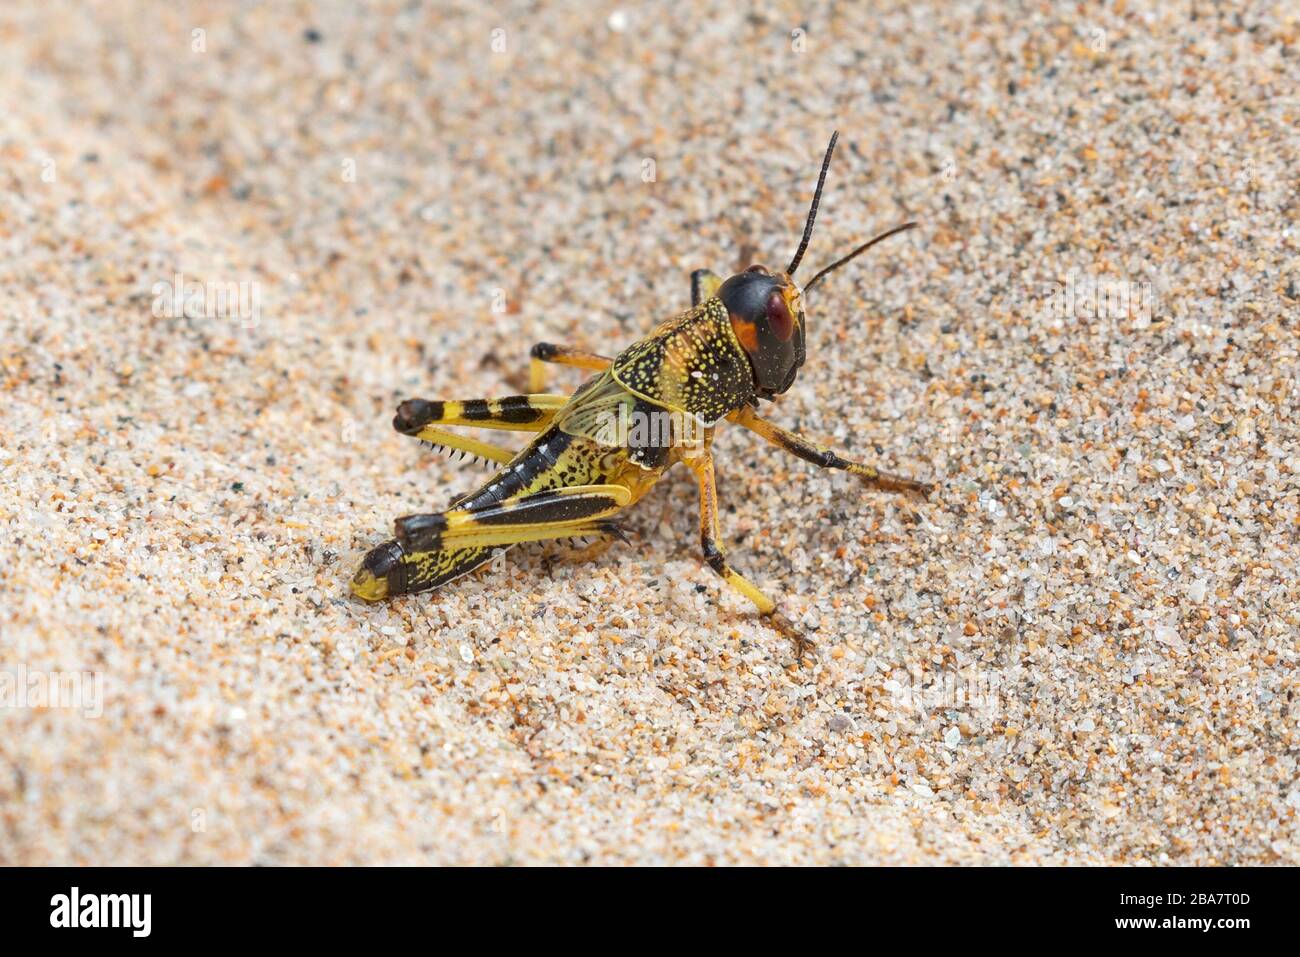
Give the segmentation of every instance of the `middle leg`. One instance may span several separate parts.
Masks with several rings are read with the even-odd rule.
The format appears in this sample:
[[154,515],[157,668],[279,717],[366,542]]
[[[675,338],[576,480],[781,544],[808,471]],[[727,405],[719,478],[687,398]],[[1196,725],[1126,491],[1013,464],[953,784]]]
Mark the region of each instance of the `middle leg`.
[[696,475],[700,497],[699,527],[702,552],[711,569],[732,588],[750,600],[761,615],[765,617],[786,637],[794,643],[797,657],[802,660],[804,654],[815,647],[815,643],[801,632],[778,611],[776,603],[727,563],[721,540],[713,458],[710,451],[683,460]]

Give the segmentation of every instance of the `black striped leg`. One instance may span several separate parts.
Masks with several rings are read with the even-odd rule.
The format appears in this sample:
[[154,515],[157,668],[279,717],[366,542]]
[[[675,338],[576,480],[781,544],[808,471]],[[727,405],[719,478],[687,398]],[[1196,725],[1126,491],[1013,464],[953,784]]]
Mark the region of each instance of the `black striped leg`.
[[588,351],[567,346],[539,342],[533,346],[530,352],[529,381],[529,390],[534,393],[544,392],[546,377],[546,363],[551,363],[575,367],[592,371],[603,371],[613,362],[611,358]]
[[396,520],[396,538],[371,550],[352,580],[352,593],[367,601],[377,601],[397,595],[433,589],[487,563],[498,550],[523,542],[565,538],[612,537],[626,541],[622,527],[612,516],[631,499],[627,488],[615,485],[592,485],[539,492],[487,506],[451,509],[442,513],[412,515]]
[[750,600],[761,615],[768,619],[783,635],[794,642],[798,659],[802,659],[804,653],[814,647],[813,641],[802,634],[779,612],[774,601],[728,564],[721,541],[713,458],[711,452],[703,452],[683,460],[696,475],[700,498],[699,515],[699,528],[702,552],[706,562],[729,586]]
[[552,538],[578,537],[577,528],[588,527],[615,514],[630,501],[630,491],[622,485],[585,485],[536,492],[488,505],[456,508],[440,513],[410,515],[397,519],[395,539],[408,553],[441,548],[445,543],[483,545],[498,545]]
[[692,306],[697,306],[705,300],[714,297],[723,281],[721,277],[707,269],[700,269],[691,273]]
[[556,412],[567,403],[568,398],[560,395],[537,394],[461,401],[410,399],[401,403],[393,420],[393,427],[400,433],[417,437],[436,446],[442,446],[502,464],[512,461],[516,452],[494,444],[483,442],[450,432],[436,426],[467,426],[529,432],[538,432],[548,427]]
[[773,445],[797,456],[819,467],[843,470],[860,477],[868,484],[883,490],[928,496],[933,489],[933,485],[882,471],[870,466],[847,460],[833,451],[813,443],[797,434],[779,427],[761,418],[748,406],[728,416],[729,420],[756,433]]

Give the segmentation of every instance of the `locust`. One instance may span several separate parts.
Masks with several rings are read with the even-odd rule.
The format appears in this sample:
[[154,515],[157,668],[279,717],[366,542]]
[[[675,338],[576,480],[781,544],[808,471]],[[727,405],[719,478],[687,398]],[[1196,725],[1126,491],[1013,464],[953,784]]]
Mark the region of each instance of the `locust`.
[[[779,612],[777,603],[732,566],[723,544],[712,445],[717,426],[724,421],[750,430],[771,444],[822,469],[841,469],[875,489],[927,497],[933,486],[850,459],[758,415],[761,401],[773,402],[792,387],[806,359],[806,295],[826,277],[884,239],[917,226],[911,221],[879,234],[816,273],[802,288],[793,279],[808,246],[839,132],[834,133],[826,150],[798,249],[783,273],[754,264],[725,280],[706,268],[691,273],[691,307],[659,324],[648,335],[611,357],[564,345],[539,343],[530,350],[529,394],[457,401],[410,398],[398,405],[392,426],[400,433],[498,465],[496,472],[480,487],[453,500],[445,511],[404,515],[396,520],[394,537],[370,550],[350,583],[353,594],[370,602],[437,588],[489,562],[500,550],[531,541],[589,538],[628,540],[617,515],[640,499],[678,462],[690,468],[698,486],[700,547],[707,566],[793,641],[800,658],[814,643]],[[532,440],[519,452],[449,431],[458,426],[532,433]],[[593,373],[571,396],[545,391],[548,366],[556,363]]]

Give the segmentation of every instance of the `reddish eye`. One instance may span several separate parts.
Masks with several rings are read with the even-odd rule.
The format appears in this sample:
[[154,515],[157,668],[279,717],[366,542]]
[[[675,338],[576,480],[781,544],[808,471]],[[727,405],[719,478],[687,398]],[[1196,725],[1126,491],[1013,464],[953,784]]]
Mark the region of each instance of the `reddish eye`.
[[794,330],[794,321],[784,298],[779,289],[772,291],[767,302],[766,312],[770,330],[782,341],[789,340]]

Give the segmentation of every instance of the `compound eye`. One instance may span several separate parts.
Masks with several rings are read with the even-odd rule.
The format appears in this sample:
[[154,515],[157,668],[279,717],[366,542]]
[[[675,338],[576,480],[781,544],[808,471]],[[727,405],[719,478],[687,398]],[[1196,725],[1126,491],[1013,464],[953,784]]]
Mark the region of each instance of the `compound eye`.
[[779,289],[774,289],[767,300],[766,311],[769,327],[774,335],[781,341],[788,341],[792,336],[795,324],[784,297]]

